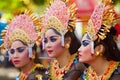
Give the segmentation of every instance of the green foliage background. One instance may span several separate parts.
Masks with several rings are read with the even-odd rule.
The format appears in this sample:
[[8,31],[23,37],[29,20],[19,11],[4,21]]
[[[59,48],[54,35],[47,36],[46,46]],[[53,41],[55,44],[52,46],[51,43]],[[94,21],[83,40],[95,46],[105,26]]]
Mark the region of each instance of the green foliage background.
[[30,9],[34,12],[38,14],[42,14],[41,15],[43,14],[46,7],[48,1],[46,0],[0,0],[0,13],[4,14],[2,15],[5,19],[9,19],[12,18],[14,13],[19,10]]
[[[34,12],[38,14],[43,15],[46,9],[46,7],[48,4],[50,0],[0,0],[0,13],[4,14],[3,15],[3,19],[4,18],[7,20],[13,17],[13,12],[14,14],[17,10],[21,9],[22,10],[26,9],[30,9]],[[120,0],[112,0],[114,1],[114,5],[116,5],[116,9],[119,14],[120,14]]]

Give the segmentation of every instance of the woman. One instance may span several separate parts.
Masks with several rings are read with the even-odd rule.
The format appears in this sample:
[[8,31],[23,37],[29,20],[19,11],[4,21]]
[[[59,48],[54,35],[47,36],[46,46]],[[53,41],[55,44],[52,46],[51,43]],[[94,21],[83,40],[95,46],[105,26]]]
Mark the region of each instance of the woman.
[[[7,27],[8,28],[5,36],[4,43],[5,48],[8,50],[9,56],[9,60],[12,61],[13,65],[17,68],[20,69],[20,73],[19,76],[16,77],[16,80],[42,80],[42,76],[43,76],[45,71],[44,67],[40,64],[38,63],[39,61],[37,56],[37,52],[36,51],[37,47],[35,41],[36,43],[37,37],[35,27],[35,26],[39,26],[39,21],[36,17],[32,15],[31,11],[27,11],[23,14],[17,15],[11,22]],[[38,23],[35,23],[36,22]]]
[[119,80],[120,78],[120,51],[117,46],[116,41],[115,43],[114,37],[116,33],[116,31],[114,27],[112,27],[112,25],[114,18],[114,10],[112,5],[112,1],[110,0],[103,0],[95,9],[88,23],[87,29],[87,33],[83,36],[81,43],[81,47],[78,49],[79,53],[79,61],[85,63],[89,64],[89,66],[81,77],[82,77],[83,80]]
[[[77,50],[80,45],[80,43],[77,39],[74,33],[75,15],[75,11],[76,9],[74,4],[72,5],[71,6],[71,10],[66,5],[63,1],[59,0],[56,0],[56,1],[52,3],[50,7],[46,13],[43,19],[43,28],[42,37],[43,47],[48,54],[49,58],[50,57],[55,59],[51,62],[49,69],[49,72],[47,73],[48,79],[53,80],[77,80],[81,74],[84,69],[85,68],[83,64],[79,63],[78,62],[77,54]],[[74,76],[72,75],[75,74]],[[70,12],[72,13],[69,13]]]

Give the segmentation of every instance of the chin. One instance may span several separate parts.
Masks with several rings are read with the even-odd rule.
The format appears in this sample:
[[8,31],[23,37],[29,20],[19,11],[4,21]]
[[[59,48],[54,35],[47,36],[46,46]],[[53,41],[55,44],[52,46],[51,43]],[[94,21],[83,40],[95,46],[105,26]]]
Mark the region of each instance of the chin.
[[79,59],[79,62],[85,63],[86,61],[82,59]]
[[21,68],[21,66],[19,65],[13,65],[17,68]]
[[55,56],[50,56],[52,55],[48,56],[51,58],[55,58]]

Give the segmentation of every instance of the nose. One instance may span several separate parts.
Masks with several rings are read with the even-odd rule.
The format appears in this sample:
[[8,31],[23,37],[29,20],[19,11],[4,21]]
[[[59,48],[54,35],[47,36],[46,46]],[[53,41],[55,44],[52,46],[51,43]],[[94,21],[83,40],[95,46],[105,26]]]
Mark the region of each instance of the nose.
[[15,58],[19,57],[18,56],[17,52],[15,50],[15,54],[14,52],[13,56]]
[[82,51],[81,50],[81,45],[78,49],[78,52]]
[[51,46],[51,42],[49,40],[46,44],[45,42],[45,48],[50,48]]

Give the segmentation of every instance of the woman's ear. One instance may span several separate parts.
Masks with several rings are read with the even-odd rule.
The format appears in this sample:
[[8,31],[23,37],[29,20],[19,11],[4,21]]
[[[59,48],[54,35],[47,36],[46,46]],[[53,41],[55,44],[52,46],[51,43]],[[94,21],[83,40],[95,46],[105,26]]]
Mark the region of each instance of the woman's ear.
[[34,49],[32,52],[32,58],[34,61],[36,52]]
[[65,38],[65,46],[63,46],[67,49],[70,47],[71,39],[72,38],[69,37]]
[[71,43],[71,39],[72,38],[68,37],[66,38],[65,39],[65,44],[70,44]]
[[97,55],[103,55],[105,50],[104,46],[101,44],[95,47],[95,55],[99,56]]

